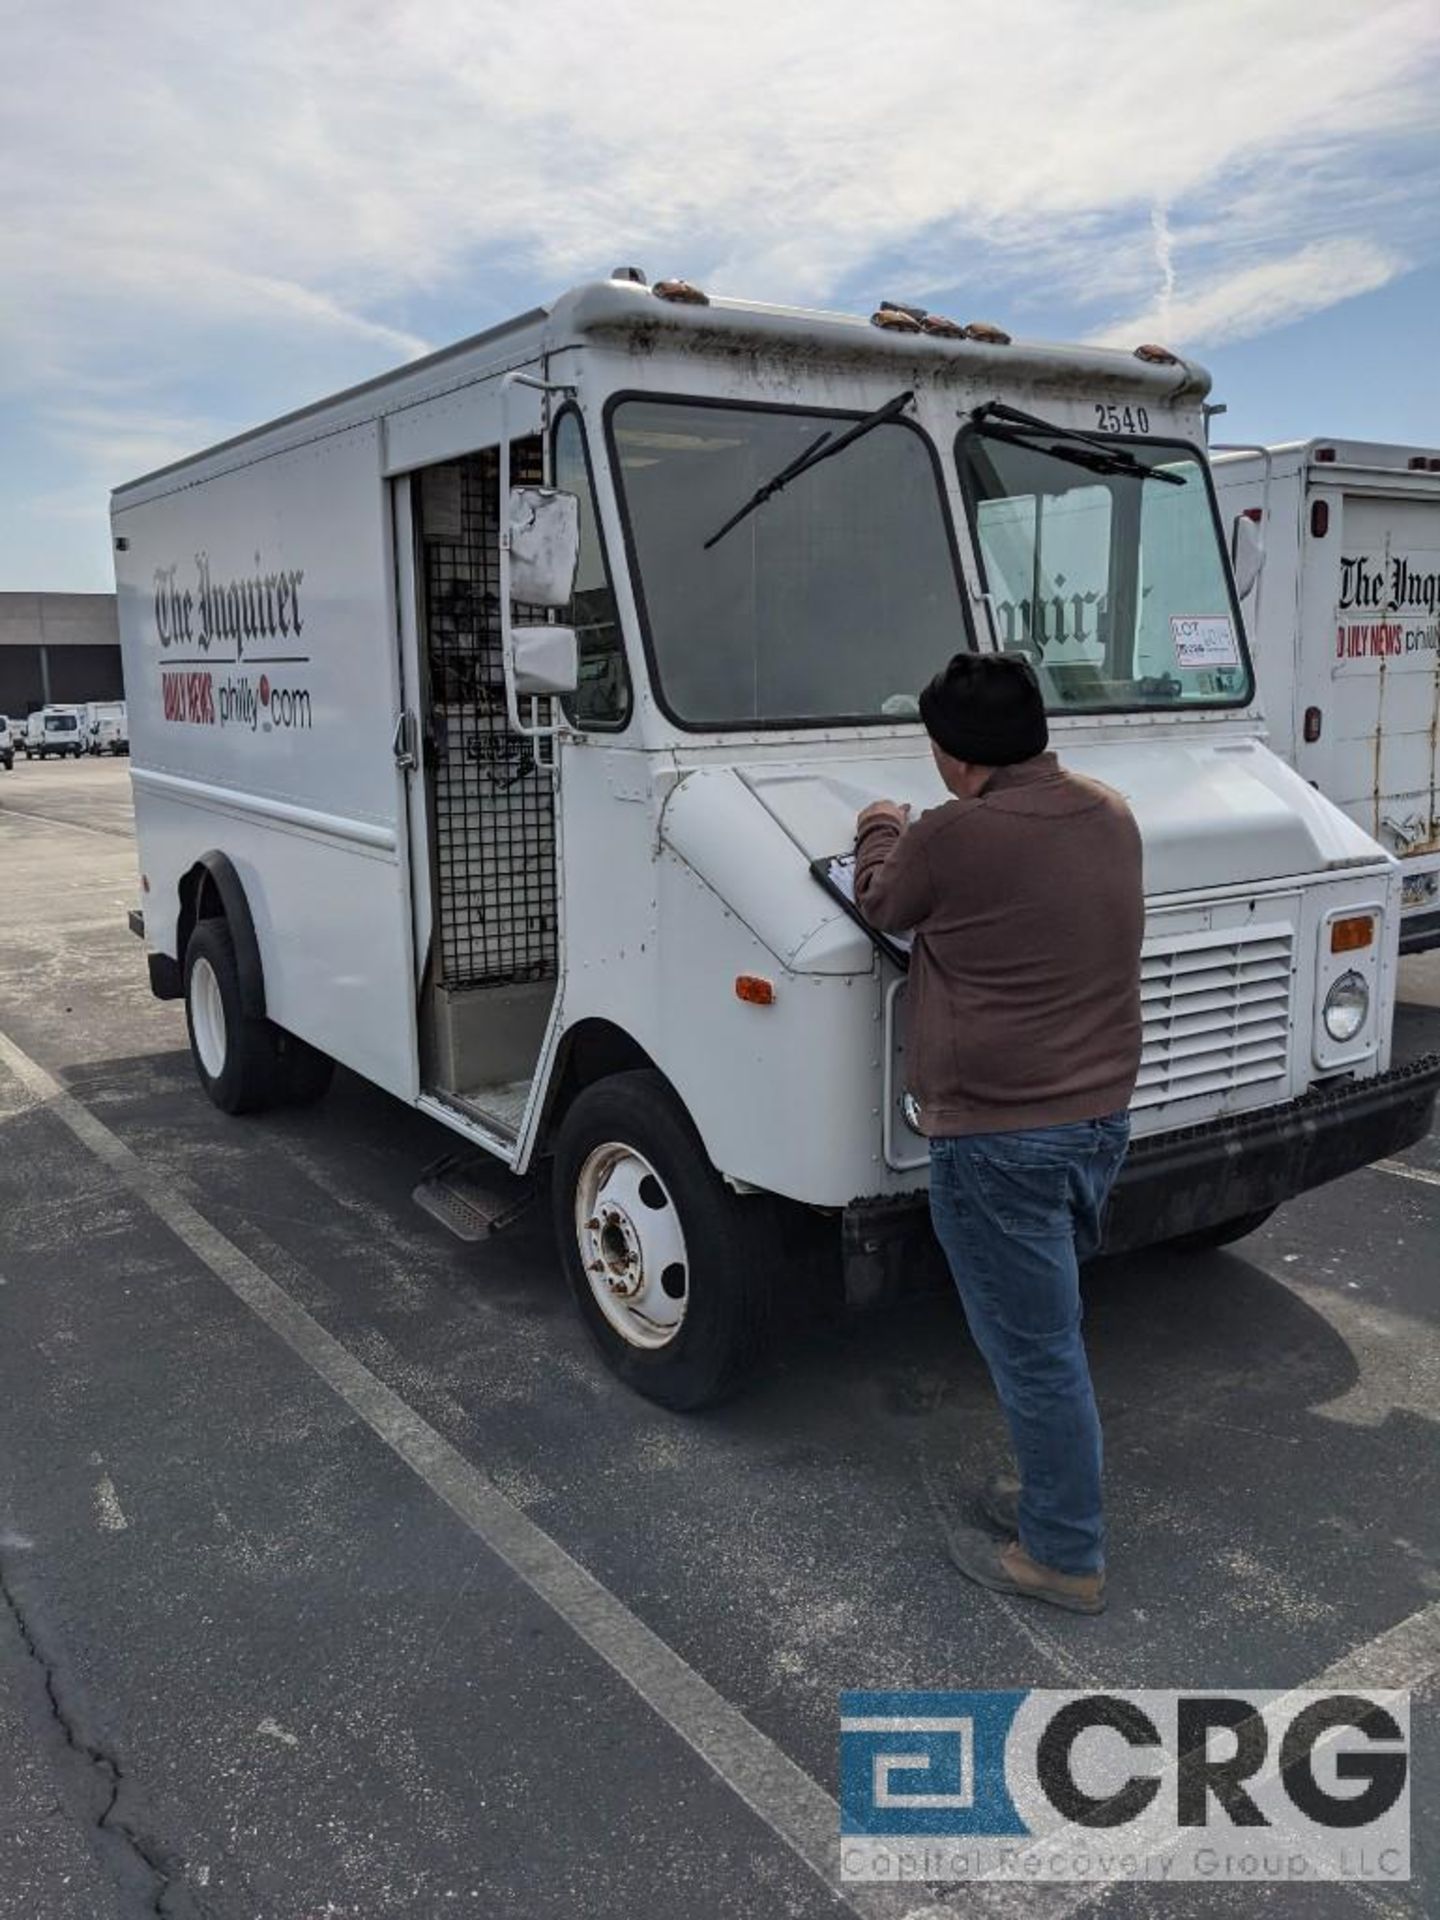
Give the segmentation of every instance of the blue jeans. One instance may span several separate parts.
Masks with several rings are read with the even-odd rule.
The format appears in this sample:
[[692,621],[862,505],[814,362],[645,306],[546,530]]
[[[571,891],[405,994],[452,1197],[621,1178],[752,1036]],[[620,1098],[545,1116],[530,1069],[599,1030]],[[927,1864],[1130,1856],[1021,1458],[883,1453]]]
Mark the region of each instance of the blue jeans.
[[1129,1116],[1121,1113],[1092,1121],[1024,1131],[931,1139],[930,1205],[933,1224],[949,1263],[975,1343],[986,1361],[1007,1421],[1021,1479],[1019,1537],[1028,1554],[1047,1567],[1074,1575],[1103,1567],[1102,1437],[1082,1338],[1078,1267],[1099,1246],[1101,1214],[1129,1143]]

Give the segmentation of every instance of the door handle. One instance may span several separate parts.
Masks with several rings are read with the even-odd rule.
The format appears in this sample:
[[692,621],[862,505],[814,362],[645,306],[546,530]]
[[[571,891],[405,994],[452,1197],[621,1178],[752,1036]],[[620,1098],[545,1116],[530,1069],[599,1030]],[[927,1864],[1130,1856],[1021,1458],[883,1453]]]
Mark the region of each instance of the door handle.
[[406,709],[399,716],[392,737],[392,753],[397,769],[407,772],[413,770],[419,765],[415,745],[415,715]]

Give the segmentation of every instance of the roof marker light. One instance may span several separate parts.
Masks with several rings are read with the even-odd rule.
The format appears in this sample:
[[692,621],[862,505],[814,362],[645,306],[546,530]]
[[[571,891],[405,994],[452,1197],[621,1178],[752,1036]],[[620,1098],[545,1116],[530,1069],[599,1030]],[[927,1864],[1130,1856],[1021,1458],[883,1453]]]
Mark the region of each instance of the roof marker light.
[[882,302],[871,316],[871,324],[886,330],[910,332],[920,332],[924,315],[923,310],[905,308],[889,302]]
[[1136,347],[1133,356],[1148,364],[1161,365],[1180,365],[1180,357],[1164,346],[1152,343],[1145,343]]
[[1326,463],[1334,463],[1337,457],[1335,447],[1318,447],[1313,455],[1315,462]]
[[648,285],[647,275],[637,266],[622,266],[613,269],[610,277],[612,281],[628,283],[644,286]]
[[651,291],[658,297],[675,303],[705,306],[709,304],[709,297],[705,292],[684,279],[671,278],[655,282]]
[[952,338],[965,338],[965,328],[959,323],[943,315],[927,313],[921,323],[922,331],[935,337]]
[[1012,343],[1012,336],[1000,327],[988,322],[971,322],[964,325],[963,334],[966,339],[981,343],[995,345],[1008,345]]

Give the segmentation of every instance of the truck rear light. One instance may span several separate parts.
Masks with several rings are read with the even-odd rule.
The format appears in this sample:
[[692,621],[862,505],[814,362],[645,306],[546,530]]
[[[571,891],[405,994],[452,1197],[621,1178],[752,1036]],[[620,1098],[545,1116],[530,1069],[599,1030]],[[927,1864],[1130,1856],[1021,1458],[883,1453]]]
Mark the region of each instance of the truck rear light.
[[1431,472],[1440,472],[1440,458],[1432,457],[1428,457],[1426,464],[1427,470]]
[[738,999],[746,1003],[761,1006],[773,1005],[776,997],[774,983],[764,977],[743,974],[735,978],[735,990]]
[[1320,447],[1315,450],[1314,456],[1315,462],[1326,463],[1334,463],[1337,457],[1335,447]]
[[1310,518],[1310,528],[1312,536],[1318,539],[1326,536],[1329,523],[1329,504],[1324,500],[1317,500],[1312,503]]
[[1426,471],[1428,463],[1425,455],[1414,455],[1407,460],[1407,469],[1413,471]]
[[1305,711],[1303,718],[1303,738],[1306,744],[1313,744],[1319,741],[1322,733],[1323,719],[1322,710],[1317,706],[1310,706]]
[[1341,918],[1332,922],[1330,932],[1330,951],[1337,954],[1357,951],[1372,946],[1375,938],[1375,922],[1370,914]]

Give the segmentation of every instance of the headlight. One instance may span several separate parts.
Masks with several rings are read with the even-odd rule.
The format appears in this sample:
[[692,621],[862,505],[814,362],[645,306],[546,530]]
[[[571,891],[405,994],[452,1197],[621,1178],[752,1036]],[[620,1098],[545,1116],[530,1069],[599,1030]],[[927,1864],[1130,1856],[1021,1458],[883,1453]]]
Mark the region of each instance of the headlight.
[[1368,1016],[1370,1001],[1369,988],[1364,978],[1356,971],[1347,971],[1334,982],[1326,996],[1322,1011],[1323,1025],[1331,1039],[1342,1044],[1354,1039],[1363,1027]]

